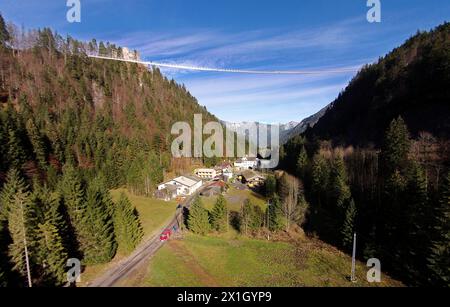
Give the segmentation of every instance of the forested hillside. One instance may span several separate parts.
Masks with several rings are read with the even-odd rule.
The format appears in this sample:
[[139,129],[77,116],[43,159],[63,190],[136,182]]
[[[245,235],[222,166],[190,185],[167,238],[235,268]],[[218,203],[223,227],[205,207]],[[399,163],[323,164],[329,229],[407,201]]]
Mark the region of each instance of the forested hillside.
[[377,63],[364,68],[354,79],[315,126],[302,135],[292,138],[284,147],[281,154],[283,168],[293,173],[302,180],[307,200],[310,206],[305,223],[305,230],[351,253],[354,232],[358,236],[357,255],[364,261],[373,257],[380,259],[383,268],[409,285],[427,285],[450,286],[450,153],[449,130],[450,120],[450,24],[445,24],[428,33],[419,33]]
[[170,153],[170,131],[172,124],[180,120],[192,122],[194,113],[202,113],[205,121],[214,119],[189,93],[184,87],[166,79],[158,70],[132,64],[87,58],[86,51],[107,55],[120,55],[123,49],[107,43],[83,43],[69,37],[64,38],[48,29],[23,32],[13,25],[6,26],[0,15],[0,175],[0,285],[61,285],[66,282],[65,265],[68,258],[80,258],[83,265],[108,262],[119,249],[130,251],[139,243],[142,233],[139,221],[130,204],[124,197],[116,205],[112,202],[108,190],[115,187],[126,186],[135,194],[151,194],[156,184],[163,180],[164,172],[181,170],[183,165],[173,163]]
[[333,103],[331,107],[315,126],[307,131],[306,135],[310,138],[330,139],[339,144],[346,145],[360,145],[364,146],[372,144],[380,146],[383,139],[383,132],[393,119],[402,116],[414,137],[422,131],[427,131],[438,137],[450,138],[450,23],[446,23],[429,32],[419,32],[400,46],[374,64],[364,67]]

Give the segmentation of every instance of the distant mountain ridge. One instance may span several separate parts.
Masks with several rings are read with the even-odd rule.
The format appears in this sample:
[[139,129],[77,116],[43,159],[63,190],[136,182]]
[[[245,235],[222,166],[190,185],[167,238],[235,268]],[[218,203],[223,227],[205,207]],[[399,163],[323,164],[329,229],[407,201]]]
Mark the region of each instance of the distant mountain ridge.
[[301,122],[289,129],[284,130],[280,135],[280,140],[282,144],[286,143],[289,139],[297,135],[299,135],[303,133],[309,128],[311,128],[315,126],[315,125],[322,117],[328,110],[332,108],[333,104],[329,104],[318,112],[302,120]]
[[[285,143],[289,138],[290,133],[299,125],[299,122],[292,121],[285,124],[281,123],[276,125],[279,127],[279,139],[281,144]],[[257,122],[248,122],[234,123],[225,121],[221,121],[222,125],[225,126],[229,127],[232,131],[238,134],[239,134],[240,129],[241,129],[251,124],[256,124],[256,125],[258,129],[263,125],[267,125],[269,126],[273,124],[265,124]],[[267,131],[268,137],[270,140],[271,134],[271,130],[269,129]],[[248,135],[248,133],[245,134]]]
[[377,63],[365,66],[353,79],[342,93],[328,106],[310,118],[306,119],[288,134],[288,139],[301,134],[311,139],[315,138],[331,140],[336,144],[342,144],[364,146],[372,144],[376,146],[380,145],[385,131],[391,121],[400,116],[405,120],[413,136],[417,136],[419,132],[426,131],[432,133],[435,137],[450,138],[450,23],[447,22],[433,30],[428,32],[419,32],[408,40],[402,45],[380,59]]

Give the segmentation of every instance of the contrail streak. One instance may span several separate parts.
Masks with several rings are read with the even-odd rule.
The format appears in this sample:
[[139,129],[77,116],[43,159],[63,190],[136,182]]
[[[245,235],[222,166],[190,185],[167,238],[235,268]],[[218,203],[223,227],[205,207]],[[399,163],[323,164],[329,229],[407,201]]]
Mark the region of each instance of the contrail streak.
[[357,72],[361,67],[345,68],[328,69],[316,70],[292,70],[287,71],[283,70],[282,71],[274,70],[250,70],[230,69],[203,67],[183,65],[162,63],[149,61],[140,61],[127,59],[123,59],[103,56],[93,55],[88,55],[89,57],[94,58],[120,61],[159,67],[198,71],[214,72],[235,73],[245,74],[286,75],[306,75],[329,74],[337,74],[344,73]]

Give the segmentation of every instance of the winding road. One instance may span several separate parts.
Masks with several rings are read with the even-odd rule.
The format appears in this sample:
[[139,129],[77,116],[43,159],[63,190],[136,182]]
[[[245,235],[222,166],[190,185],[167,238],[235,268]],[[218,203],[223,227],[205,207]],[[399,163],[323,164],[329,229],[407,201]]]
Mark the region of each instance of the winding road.
[[[142,244],[128,257],[119,262],[119,263],[89,284],[88,287],[112,287],[118,285],[119,282],[123,280],[133,271],[154,255],[165,243],[160,241],[160,236],[159,233],[146,242]],[[172,220],[161,230],[161,232],[165,229],[175,226],[179,229],[178,222],[182,220],[183,211],[178,208],[176,213]],[[182,205],[187,208],[189,208],[193,201],[205,187],[205,184],[195,193],[187,198]]]

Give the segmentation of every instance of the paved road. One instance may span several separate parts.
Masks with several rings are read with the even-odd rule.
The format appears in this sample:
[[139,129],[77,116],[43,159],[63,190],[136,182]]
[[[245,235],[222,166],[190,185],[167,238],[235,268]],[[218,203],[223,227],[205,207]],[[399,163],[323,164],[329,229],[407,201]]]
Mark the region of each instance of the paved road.
[[[118,263],[117,265],[106,272],[100,277],[89,284],[89,287],[112,287],[118,284],[118,282],[129,276],[127,275],[154,255],[165,243],[160,241],[159,234],[144,243],[127,258]],[[176,225],[179,230],[177,218],[178,217],[181,224],[183,211],[178,209],[173,219],[161,231],[161,233],[164,229],[171,228]],[[195,194],[187,198],[183,204],[185,207],[189,208],[196,196],[203,190],[205,186],[201,187]]]

